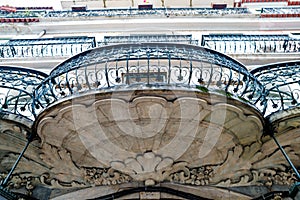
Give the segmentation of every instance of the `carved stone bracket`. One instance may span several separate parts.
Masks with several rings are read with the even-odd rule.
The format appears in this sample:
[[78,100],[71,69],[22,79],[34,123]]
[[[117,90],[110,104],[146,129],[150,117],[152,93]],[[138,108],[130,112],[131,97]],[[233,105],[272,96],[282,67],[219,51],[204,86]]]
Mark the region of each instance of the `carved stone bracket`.
[[[93,185],[113,185],[131,181],[131,178],[127,175],[121,173],[111,168],[82,167],[78,167],[73,161],[70,154],[67,150],[50,145],[46,143],[43,145],[44,152],[41,156],[44,162],[48,164],[51,168],[49,172],[45,174],[41,177],[41,181],[45,184],[50,186],[69,187],[85,187]],[[56,167],[60,165],[62,167]]]

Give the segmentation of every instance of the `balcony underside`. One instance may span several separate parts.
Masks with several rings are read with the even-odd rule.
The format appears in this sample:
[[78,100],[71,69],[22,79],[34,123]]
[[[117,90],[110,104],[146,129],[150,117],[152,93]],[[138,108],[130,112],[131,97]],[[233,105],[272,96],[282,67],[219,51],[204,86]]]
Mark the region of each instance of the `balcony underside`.
[[[128,175],[135,180],[140,181],[153,180],[160,183],[167,178],[162,174],[170,168],[178,165],[190,168],[219,165],[221,171],[217,177],[211,177],[210,184],[216,184],[235,173],[225,173],[228,162],[235,162],[243,152],[244,147],[250,148],[253,143],[258,146],[262,137],[263,123],[261,117],[255,109],[235,100],[230,100],[220,95],[210,95],[206,93],[184,90],[168,90],[132,90],[120,92],[96,93],[73,98],[50,107],[41,114],[36,124],[37,132],[41,139],[46,156],[48,149],[66,150],[78,167],[93,167],[112,168]],[[61,166],[52,166],[57,169]],[[225,159],[230,155],[230,160]]]
[[[263,135],[264,120],[261,114],[252,106],[238,98],[233,99],[220,93],[205,92],[195,89],[169,87],[165,86],[160,88],[127,87],[127,89],[104,90],[74,95],[58,101],[41,113],[33,126],[41,140],[35,140],[29,147],[12,177],[11,183],[19,183],[9,186],[20,192],[25,188],[40,199],[54,198],[61,199],[90,195],[91,198],[97,198],[140,186],[166,187],[210,199],[218,199],[218,195],[228,198],[248,199],[258,196],[250,191],[258,187],[262,194],[272,191],[285,190],[297,180],[284,158],[269,136]],[[24,120],[8,115],[3,115],[1,125],[1,171],[7,172],[13,164],[26,141],[25,136],[31,125],[28,120],[26,127]],[[299,140],[297,136],[299,111],[295,109],[273,114],[269,117],[278,134],[278,139],[298,168],[299,166]],[[131,194],[129,190],[124,197],[135,198],[143,193],[141,191]],[[171,193],[157,192],[161,198],[174,198]],[[65,194],[71,188],[79,191]],[[19,144],[12,147],[11,143]],[[100,186],[87,189],[91,186]]]
[[[264,120],[257,110],[246,103],[215,93],[201,92],[196,90],[167,88],[161,89],[135,89],[131,89],[84,94],[58,102],[44,110],[36,121],[35,128],[41,140],[41,145],[38,151],[41,159],[35,170],[42,174],[38,179],[43,186],[58,188],[82,188],[94,185],[99,186],[115,186],[125,183],[147,185],[154,185],[162,183],[176,183],[195,187],[204,186],[211,186],[230,187],[285,184],[268,177],[269,173],[280,176],[280,172],[286,170],[285,160],[279,156],[275,146],[268,136],[263,135]],[[107,194],[113,191],[107,189]]]

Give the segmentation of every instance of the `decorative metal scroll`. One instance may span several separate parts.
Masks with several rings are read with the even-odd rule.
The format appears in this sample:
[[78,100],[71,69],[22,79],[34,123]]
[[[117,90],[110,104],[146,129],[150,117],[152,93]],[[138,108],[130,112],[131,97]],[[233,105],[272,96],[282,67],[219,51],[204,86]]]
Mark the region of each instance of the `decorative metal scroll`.
[[227,56],[206,48],[191,45],[164,43],[146,43],[142,44],[123,44],[99,48],[86,51],[71,58],[62,63],[51,72],[49,77],[36,89],[35,94],[36,105],[41,106],[45,108],[57,101],[68,97],[74,95],[91,91],[107,89],[113,90],[121,87],[124,88],[139,85],[147,87],[173,86],[177,86],[191,88],[197,88],[205,92],[209,90],[218,91],[224,94],[239,98],[254,105],[259,104],[263,104],[264,88],[256,79],[242,64]]
[[94,48],[96,46],[96,42],[94,37],[87,37],[81,36],[79,37],[69,37],[51,38],[29,39],[18,39],[10,40],[6,42],[0,44],[0,58],[5,58],[26,57],[41,57],[64,56],[71,56],[82,52],[88,49]]
[[103,41],[102,42],[98,42],[98,46],[102,46],[109,45],[125,43],[145,43],[156,42],[160,42],[167,43],[165,42],[176,43],[189,44],[198,45],[198,40],[194,40],[191,35],[167,35],[163,34],[157,35],[148,35],[144,34],[146,35],[140,35],[120,36],[105,36]]
[[47,74],[37,71],[30,69],[23,68],[19,67],[5,66],[0,66],[0,112],[3,114],[7,113],[8,114],[13,114],[21,117],[25,117],[32,120],[34,119],[34,111],[32,107],[33,96],[33,92],[38,85],[47,77]]
[[236,54],[236,53],[243,54],[266,53],[281,53],[296,52],[300,52],[300,38],[295,37],[291,37],[288,35],[254,35],[232,34],[211,34],[207,35],[202,35],[202,43],[201,45],[223,53]]
[[275,112],[291,108],[300,106],[300,61],[294,61],[292,62],[287,62],[268,65],[263,66],[255,69],[251,71],[251,72],[266,89],[268,93],[266,97],[267,103],[264,111],[265,115],[269,115]]

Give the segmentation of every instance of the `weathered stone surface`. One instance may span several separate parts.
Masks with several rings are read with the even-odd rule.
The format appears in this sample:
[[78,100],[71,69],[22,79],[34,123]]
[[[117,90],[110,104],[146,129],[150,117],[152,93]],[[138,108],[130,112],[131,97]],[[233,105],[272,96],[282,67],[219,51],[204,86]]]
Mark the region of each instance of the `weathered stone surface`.
[[[231,188],[261,186],[271,191],[275,186],[287,187],[295,182],[296,178],[275,144],[269,136],[263,135],[264,122],[258,112],[248,105],[236,100],[226,98],[216,94],[193,92],[184,90],[172,91],[142,91],[128,91],[84,96],[58,103],[41,114],[35,126],[41,140],[33,141],[12,177],[9,187],[30,195],[37,195],[35,190],[49,188],[47,196],[61,198],[88,195],[94,198],[100,195],[96,192],[101,188],[101,195],[117,192],[125,184],[142,186],[146,185],[179,184],[181,188],[188,187],[193,188],[185,190],[195,194],[200,194],[204,197],[218,199],[218,195],[248,199],[247,195],[243,195],[226,190],[219,193],[212,189],[206,190],[205,186]],[[4,120],[1,124],[0,141],[0,170],[6,172],[10,168],[24,144],[24,127]],[[273,125],[277,133],[277,137],[295,164],[299,167],[299,145],[297,113],[292,112],[291,116],[287,114],[282,117],[274,118]],[[161,192],[161,197],[172,197]],[[0,179],[4,178],[6,174],[2,172]],[[70,193],[70,189],[78,192]],[[255,197],[250,191],[249,196]],[[89,190],[83,189],[92,186]]]
[[[44,114],[37,125],[37,130],[43,145],[42,151],[45,155],[50,150],[54,148],[58,149],[59,153],[67,151],[75,165],[68,161],[64,163],[81,176],[81,172],[74,169],[86,166],[93,167],[112,168],[128,175],[135,181],[145,181],[151,179],[160,182],[168,180],[169,175],[181,169],[178,164],[187,169],[210,166],[214,173],[209,177],[196,185],[216,184],[225,180],[229,179],[235,182],[243,175],[249,174],[252,163],[256,161],[257,155],[250,151],[258,152],[262,142],[263,122],[260,115],[252,108],[240,103],[234,105],[225,98],[215,98],[209,95],[203,95],[199,93],[182,91],[156,92],[148,91],[147,95],[139,95],[134,91],[127,91],[119,94],[116,92],[108,96],[102,95],[89,96],[89,103],[83,98],[64,103],[62,108],[58,106]],[[71,171],[69,181],[78,181]],[[47,163],[52,166],[52,172],[55,172],[55,161]],[[56,176],[60,181],[64,177]],[[239,127],[243,123],[243,128]],[[194,181],[186,181],[190,183]]]

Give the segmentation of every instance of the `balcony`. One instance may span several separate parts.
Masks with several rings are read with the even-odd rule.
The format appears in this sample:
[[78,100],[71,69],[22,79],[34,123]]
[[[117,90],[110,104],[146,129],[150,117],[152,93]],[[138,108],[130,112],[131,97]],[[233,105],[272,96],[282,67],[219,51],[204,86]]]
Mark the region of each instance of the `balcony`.
[[[264,87],[247,70],[242,64],[222,54],[206,48],[183,44],[161,43],[144,43],[140,44],[121,44],[88,50],[69,59],[54,68],[47,78],[35,89],[34,98],[34,107],[39,109],[33,129],[41,140],[41,152],[44,165],[49,166],[51,177],[69,184],[73,181],[77,181],[85,185],[95,184],[100,186],[105,183],[93,179],[86,181],[80,171],[89,172],[90,168],[98,170],[114,170],[124,178],[119,184],[131,183],[137,181],[149,186],[163,182],[172,182],[196,185],[220,184],[225,178],[234,177],[235,169],[231,170],[229,162],[246,162],[246,157],[236,157],[227,159],[227,153],[237,145],[249,145],[258,141],[262,137],[264,120],[256,105],[263,105],[265,93]],[[179,172],[183,166],[192,171],[193,169],[202,170],[198,167],[213,166],[213,172],[220,175],[201,179],[192,184],[187,180],[162,176],[161,173],[172,173],[169,169],[174,169]],[[63,169],[57,156],[51,156],[51,152],[58,153],[70,162]],[[61,176],[62,170],[73,171],[77,176],[65,175]],[[247,128],[242,130],[238,128],[241,123]],[[60,151],[66,149],[67,154]],[[229,172],[224,175],[223,170]]]
[[267,65],[261,67],[251,71],[251,72],[258,80],[262,84],[263,84],[267,91],[266,101],[266,105],[267,105],[263,111],[265,114],[267,119],[272,126],[275,133],[279,136],[279,140],[283,143],[287,142],[287,138],[291,138],[295,137],[294,131],[298,129],[299,113],[299,90],[300,92],[299,83],[299,67],[300,61],[291,61],[293,62],[278,63]]
[[300,177],[299,170],[300,163],[299,158],[296,152],[299,152],[299,123],[300,119],[299,100],[299,67],[300,61],[295,61],[280,63],[276,63],[263,66],[253,70],[251,72],[266,89],[267,90],[266,105],[267,105],[263,111],[265,114],[268,126],[266,130],[273,138],[289,164],[293,170],[298,182],[294,182],[290,190],[290,194],[293,199],[297,199],[297,194],[299,197],[299,181]]
[[[25,156],[28,160],[32,160],[39,161],[38,154],[37,155],[39,143],[37,139],[36,134],[32,133],[32,129],[31,129],[35,119],[35,112],[36,108],[33,108],[34,90],[48,75],[38,71],[17,66],[0,66],[0,125],[0,167],[1,172],[0,177],[0,199],[17,199],[18,195],[10,193],[7,189],[3,189],[10,180],[8,175],[6,180],[4,178],[8,173],[8,169],[12,168],[16,159],[19,153],[23,152],[27,149]],[[31,141],[36,140],[32,142],[30,147],[28,147],[29,143],[28,141]],[[27,169],[22,168],[23,172]]]
[[[29,119],[34,120],[32,128],[27,129],[38,138],[25,156],[26,160],[20,162],[18,172],[12,176],[31,180],[35,188],[55,188],[60,199],[81,198],[103,198],[114,194],[123,195],[143,191],[142,187],[150,187],[152,192],[175,194],[174,190],[183,197],[186,191],[193,197],[216,199],[220,194],[225,198],[247,199],[254,198],[253,194],[242,194],[232,190],[231,187],[251,187],[261,183],[263,188],[278,185],[290,185],[296,180],[285,160],[278,155],[278,148],[273,144],[268,131],[270,125],[289,136],[280,135],[279,140],[298,150],[297,134],[293,134],[298,126],[292,120],[289,126],[278,124],[274,117],[279,112],[297,109],[298,62],[281,63],[258,68],[250,72],[239,62],[219,52],[203,47],[185,44],[163,43],[150,43],[132,44],[128,43],[101,47],[87,50],[70,58],[58,65],[47,75],[40,74],[37,82],[32,81],[29,99]],[[2,71],[4,86],[9,79],[6,71]],[[289,151],[298,168],[297,154]],[[97,187],[97,193],[89,192],[90,187]],[[79,190],[73,193],[65,194],[70,188]],[[24,114],[13,109],[8,111],[13,113]],[[14,102],[11,107],[24,104]],[[28,165],[35,170],[28,172]],[[15,72],[23,75],[23,70]],[[15,83],[12,88],[19,88]],[[49,195],[56,195],[49,190]],[[287,119],[285,114],[281,121]],[[137,188],[136,184],[143,186]]]

